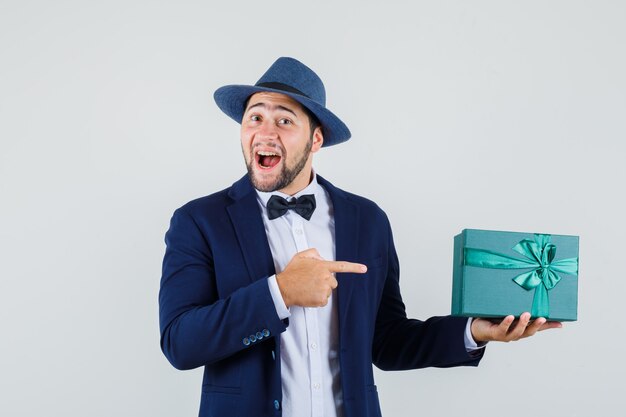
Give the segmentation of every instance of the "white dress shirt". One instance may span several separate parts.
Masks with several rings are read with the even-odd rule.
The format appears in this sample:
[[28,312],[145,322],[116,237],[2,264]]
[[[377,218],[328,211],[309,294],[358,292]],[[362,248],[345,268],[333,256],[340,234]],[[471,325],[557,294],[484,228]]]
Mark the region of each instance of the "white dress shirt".
[[[335,289],[326,306],[313,308],[294,306],[287,308],[281,295],[274,275],[267,280],[278,315],[281,319],[289,318],[289,326],[279,337],[280,341],[282,390],[282,416],[287,417],[340,417],[344,416],[338,353],[338,319]],[[316,208],[310,220],[306,220],[292,210],[288,210],[285,215],[273,220],[268,219],[266,205],[272,195],[278,195],[289,200],[290,196],[277,191],[270,193],[257,191],[259,204],[263,213],[263,220],[276,271],[282,272],[295,254],[314,247],[325,260],[335,260],[335,233],[333,209],[331,200],[324,188],[320,186],[314,173],[313,179],[307,187],[292,197],[298,197],[305,194],[315,194]],[[471,336],[470,319],[466,327],[465,344],[468,351],[478,348]]]
[[[338,316],[334,290],[325,307],[311,308],[292,306],[287,310],[273,275],[268,281],[280,319],[289,318],[289,326],[280,336],[282,392],[282,415],[286,417],[342,417],[343,401],[340,383],[338,349]],[[293,197],[305,194],[315,194],[316,209],[308,222],[292,210],[288,210],[286,214],[274,220],[268,220],[266,205],[271,195],[278,195],[288,199],[292,197],[279,192],[268,193],[258,192],[259,200],[263,214],[263,220],[276,271],[282,272],[295,254],[314,247],[325,260],[335,260],[334,218],[331,201],[324,188],[320,186],[315,175],[312,182]]]

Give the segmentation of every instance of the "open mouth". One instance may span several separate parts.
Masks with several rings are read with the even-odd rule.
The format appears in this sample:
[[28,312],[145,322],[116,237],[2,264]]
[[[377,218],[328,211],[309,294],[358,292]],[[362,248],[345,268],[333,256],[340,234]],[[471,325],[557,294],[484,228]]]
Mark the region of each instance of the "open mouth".
[[256,157],[257,163],[261,169],[270,169],[276,166],[281,160],[281,156],[276,153],[268,151],[256,151]]

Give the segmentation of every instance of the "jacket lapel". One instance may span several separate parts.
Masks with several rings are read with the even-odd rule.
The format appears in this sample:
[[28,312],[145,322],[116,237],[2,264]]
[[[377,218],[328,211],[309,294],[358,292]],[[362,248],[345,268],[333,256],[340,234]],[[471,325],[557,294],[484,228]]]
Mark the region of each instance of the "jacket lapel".
[[234,228],[251,281],[257,280],[275,274],[275,269],[264,226],[256,194],[246,175],[232,186],[229,195],[234,201],[232,205],[228,206],[227,210]]
[[[357,205],[349,199],[349,196],[343,191],[337,188],[320,176],[318,175],[317,180],[329,193],[333,206],[335,225],[335,242],[336,260],[343,261],[355,262],[359,261],[358,256],[359,226],[359,210]],[[361,278],[354,274],[340,274],[337,276],[338,284],[338,308],[340,332],[342,331],[342,325],[345,321],[351,299],[354,280]]]

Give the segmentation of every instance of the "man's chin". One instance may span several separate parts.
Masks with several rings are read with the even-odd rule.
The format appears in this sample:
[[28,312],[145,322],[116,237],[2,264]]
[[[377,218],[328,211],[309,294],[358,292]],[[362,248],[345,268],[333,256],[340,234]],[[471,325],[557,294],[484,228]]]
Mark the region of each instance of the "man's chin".
[[271,192],[275,191],[281,187],[280,179],[273,175],[272,176],[266,175],[261,175],[255,172],[249,172],[249,177],[254,188],[262,192]]
[[272,192],[277,190],[277,187],[273,186],[274,185],[269,186],[265,186],[261,184],[257,183],[253,181],[252,183],[255,189],[261,192]]

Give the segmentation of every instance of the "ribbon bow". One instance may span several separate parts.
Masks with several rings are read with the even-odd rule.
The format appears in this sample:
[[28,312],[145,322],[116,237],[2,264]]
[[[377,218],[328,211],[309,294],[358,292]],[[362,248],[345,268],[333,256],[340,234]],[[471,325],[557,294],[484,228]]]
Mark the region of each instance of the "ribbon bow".
[[561,279],[557,272],[573,275],[578,275],[578,258],[570,258],[554,261],[556,250],[556,245],[550,243],[551,236],[546,234],[534,234],[534,240],[524,239],[512,248],[527,259],[522,259],[509,256],[488,250],[469,248],[465,248],[464,255],[464,265],[496,269],[518,269],[535,268],[531,271],[522,273],[514,277],[513,281],[526,290],[535,289],[531,313],[533,317],[549,317],[549,304],[548,291],[554,288]]

